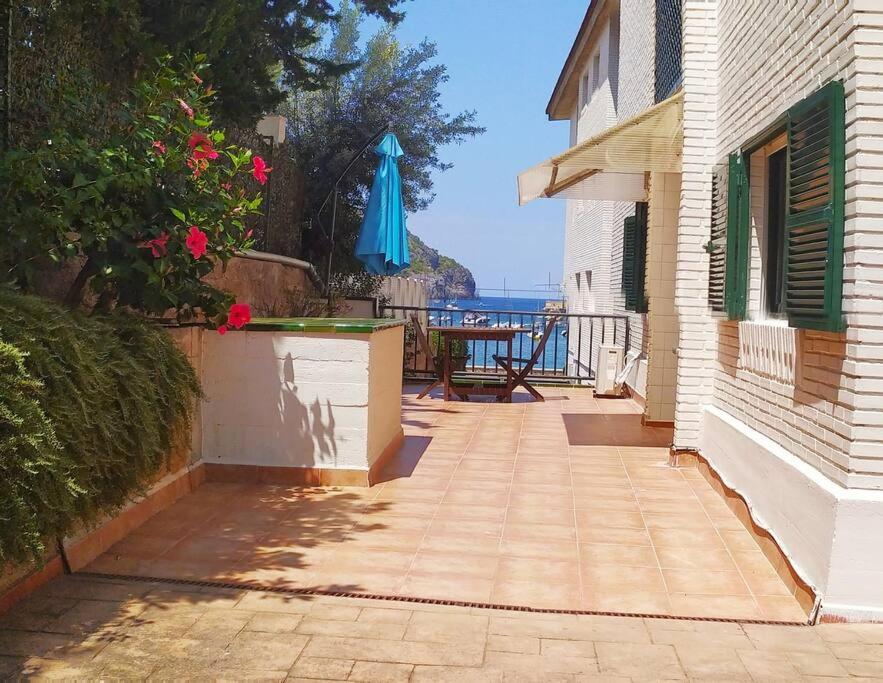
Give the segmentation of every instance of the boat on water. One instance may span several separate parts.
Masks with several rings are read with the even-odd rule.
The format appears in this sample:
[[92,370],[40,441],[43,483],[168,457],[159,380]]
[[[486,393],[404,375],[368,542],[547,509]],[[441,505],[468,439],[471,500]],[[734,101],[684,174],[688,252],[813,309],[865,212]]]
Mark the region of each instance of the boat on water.
[[469,326],[488,327],[488,317],[484,315],[472,312],[467,312],[463,318],[463,325]]

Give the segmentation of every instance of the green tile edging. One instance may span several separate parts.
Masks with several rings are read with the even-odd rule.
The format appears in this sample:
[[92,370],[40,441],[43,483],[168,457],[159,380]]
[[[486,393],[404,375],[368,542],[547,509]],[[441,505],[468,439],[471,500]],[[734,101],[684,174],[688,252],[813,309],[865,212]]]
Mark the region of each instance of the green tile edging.
[[406,321],[402,319],[363,319],[355,318],[351,319],[339,318],[254,318],[244,328],[249,331],[275,331],[298,332],[337,333],[357,333],[368,334],[396,327],[404,326]]

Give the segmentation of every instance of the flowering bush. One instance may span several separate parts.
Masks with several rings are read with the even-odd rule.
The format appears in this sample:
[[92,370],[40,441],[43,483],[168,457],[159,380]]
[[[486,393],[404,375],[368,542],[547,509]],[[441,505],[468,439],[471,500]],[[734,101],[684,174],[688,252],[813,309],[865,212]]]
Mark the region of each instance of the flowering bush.
[[260,212],[261,195],[248,192],[242,180],[250,176],[263,185],[270,170],[264,160],[245,149],[225,144],[223,132],[213,128],[209,110],[214,91],[199,76],[205,65],[199,56],[178,70],[164,59],[153,76],[137,85],[108,138],[99,142],[60,131],[48,131],[45,143],[35,150],[11,150],[0,160],[0,183],[7,195],[1,223],[5,237],[0,243],[0,277],[26,287],[48,259],[57,262],[76,260],[82,267],[69,295],[70,303],[77,303],[87,282],[98,296],[99,309],[116,304],[158,315],[173,309],[180,320],[202,314],[219,325],[243,326],[242,308],[231,309],[232,297],[202,282],[204,275],[252,243],[246,217]]

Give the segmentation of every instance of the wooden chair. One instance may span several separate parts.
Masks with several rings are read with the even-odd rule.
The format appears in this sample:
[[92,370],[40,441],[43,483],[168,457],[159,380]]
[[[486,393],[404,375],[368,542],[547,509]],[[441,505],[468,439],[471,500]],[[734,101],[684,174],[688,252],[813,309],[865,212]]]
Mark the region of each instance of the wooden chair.
[[419,348],[427,359],[427,364],[436,375],[430,385],[423,390],[416,398],[421,399],[431,392],[434,388],[443,384],[444,377],[443,370],[432,351],[428,340],[421,326],[418,315],[413,311],[410,316]]
[[[526,379],[541,356],[548,341],[552,334],[560,316],[551,316],[547,323],[542,336],[530,358],[513,358],[511,367],[506,356],[492,355],[493,359],[512,379],[512,392],[519,386],[523,386],[537,401],[544,401],[544,397],[528,383]],[[514,369],[516,364],[522,364],[521,369]]]

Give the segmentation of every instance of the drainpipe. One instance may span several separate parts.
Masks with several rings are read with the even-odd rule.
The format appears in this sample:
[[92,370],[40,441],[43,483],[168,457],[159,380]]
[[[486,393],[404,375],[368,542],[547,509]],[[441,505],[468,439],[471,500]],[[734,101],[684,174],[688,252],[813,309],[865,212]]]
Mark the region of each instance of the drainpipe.
[[313,285],[320,293],[324,293],[325,287],[320,277],[311,263],[303,260],[285,256],[249,249],[237,253],[238,257],[281,264],[306,271],[308,277]]

